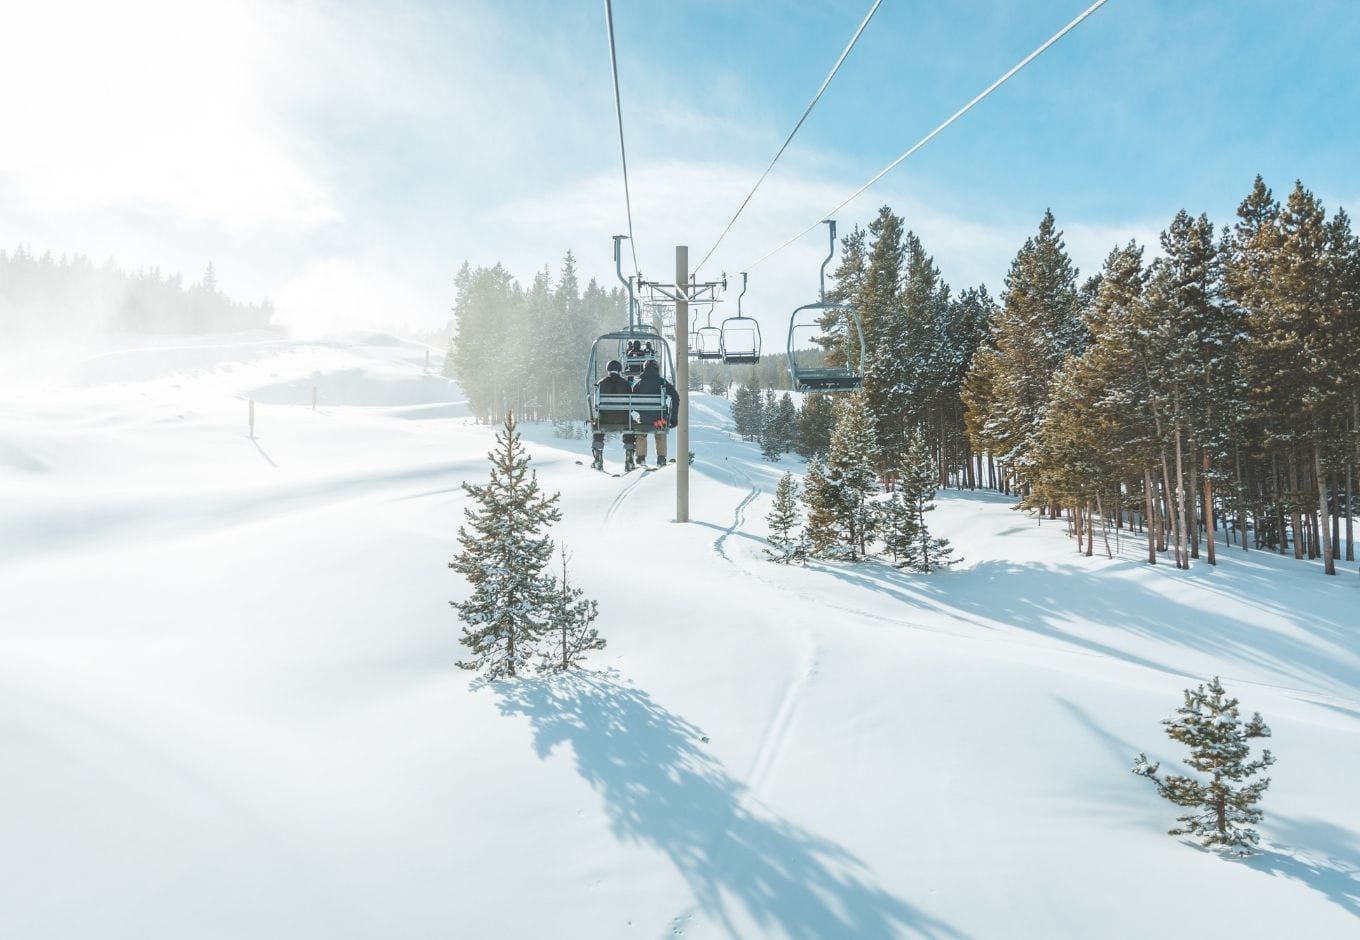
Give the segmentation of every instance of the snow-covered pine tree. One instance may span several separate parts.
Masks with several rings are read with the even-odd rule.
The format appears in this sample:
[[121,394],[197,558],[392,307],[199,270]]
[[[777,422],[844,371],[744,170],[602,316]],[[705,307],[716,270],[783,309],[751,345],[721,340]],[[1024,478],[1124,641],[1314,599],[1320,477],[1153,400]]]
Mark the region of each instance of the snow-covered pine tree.
[[538,668],[538,672],[564,672],[581,664],[587,652],[605,648],[606,641],[591,624],[598,617],[598,602],[585,598],[583,589],[570,586],[568,567],[568,556],[565,547],[560,547],[562,571],[558,585],[557,602],[552,614],[552,624],[548,633],[551,643],[542,651]]
[[1220,847],[1245,855],[1260,839],[1251,826],[1260,822],[1263,813],[1255,807],[1270,783],[1269,777],[1241,786],[1235,786],[1274,763],[1275,758],[1267,748],[1259,760],[1247,761],[1250,739],[1269,737],[1271,732],[1257,712],[1245,723],[1240,719],[1237,699],[1228,697],[1217,676],[1207,688],[1202,684],[1185,692],[1185,702],[1174,717],[1163,720],[1168,736],[1192,749],[1186,763],[1198,772],[1212,775],[1209,784],[1181,775],[1158,776],[1159,763],[1150,762],[1142,752],[1136,757],[1131,771],[1152,780],[1164,798],[1195,811],[1177,818],[1181,826],[1168,831],[1172,835],[1192,835],[1206,847]]
[[797,410],[789,393],[785,392],[782,397],[776,399],[772,390],[767,392],[765,405],[763,411],[763,424],[761,438],[762,456],[769,461],[777,461],[794,446],[797,433]]
[[792,473],[786,472],[778,483],[771,512],[766,517],[771,533],[767,538],[770,547],[765,549],[765,554],[773,561],[784,564],[802,560],[806,554],[805,538],[799,530],[798,486]]
[[806,507],[806,521],[802,540],[806,546],[806,555],[816,558],[844,558],[850,549],[844,544],[840,521],[842,511],[839,489],[830,482],[820,458],[814,457],[810,462],[804,477],[803,500]]
[[466,578],[473,589],[467,600],[452,603],[464,625],[461,641],[472,653],[470,660],[457,662],[458,667],[482,671],[490,679],[517,676],[532,661],[544,632],[551,627],[560,605],[557,581],[547,570],[554,546],[545,529],[561,519],[557,494],[545,496],[528,466],[530,458],[522,446],[513,414],[507,414],[502,431],[497,431],[495,448],[488,455],[492,467],[489,481],[486,485],[462,484],[478,507],[465,509],[467,524],[458,529],[462,550],[448,565]]
[[879,538],[892,558],[895,567],[902,568],[914,567],[920,553],[920,543],[918,515],[914,504],[899,487],[875,505],[879,515],[878,524]]
[[833,410],[829,395],[821,393],[810,393],[804,396],[802,406],[798,412],[796,436],[794,450],[800,455],[809,459],[817,455],[825,455],[829,447],[830,434],[834,423]]
[[827,481],[837,492],[837,498],[831,502],[838,508],[838,520],[842,529],[841,542],[846,560],[858,560],[866,555],[868,543],[874,536],[875,510],[870,498],[880,490],[874,467],[878,456],[878,441],[873,419],[863,395],[854,394],[837,403],[835,425],[831,438],[827,462]]
[[736,433],[744,440],[753,440],[759,435],[761,427],[761,397],[758,388],[751,384],[742,384],[733,395],[732,412]]
[[938,485],[938,472],[928,444],[919,428],[912,431],[907,440],[907,445],[898,479],[898,488],[912,521],[901,526],[903,532],[915,529],[915,544],[902,546],[903,554],[899,566],[926,573],[955,562],[948,540],[931,536],[924,515],[934,509],[933,499]]

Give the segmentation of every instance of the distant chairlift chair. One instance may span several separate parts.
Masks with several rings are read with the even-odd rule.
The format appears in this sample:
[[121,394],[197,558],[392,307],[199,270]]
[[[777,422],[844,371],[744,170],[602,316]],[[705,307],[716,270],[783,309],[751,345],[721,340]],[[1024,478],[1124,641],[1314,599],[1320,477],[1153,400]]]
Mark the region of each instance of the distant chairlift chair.
[[[835,220],[825,220],[829,226],[830,252],[820,268],[820,301],[796,308],[790,319],[787,352],[789,373],[795,390],[806,392],[850,392],[862,389],[865,362],[867,355],[861,320],[853,305],[842,303],[827,303],[825,296],[825,268],[835,255],[836,225]],[[824,354],[810,348],[815,344],[826,350],[840,345],[845,359],[844,366],[828,366],[824,364]],[[838,313],[837,322],[829,330],[821,321],[827,312]],[[807,344],[801,349],[797,348],[800,342]]]
[[720,330],[720,346],[721,358],[725,364],[742,365],[759,363],[761,353],[761,337],[758,321],[743,316],[741,310],[741,299],[746,291],[747,275],[744,271],[742,275],[743,287],[737,299],[737,315],[723,320]]

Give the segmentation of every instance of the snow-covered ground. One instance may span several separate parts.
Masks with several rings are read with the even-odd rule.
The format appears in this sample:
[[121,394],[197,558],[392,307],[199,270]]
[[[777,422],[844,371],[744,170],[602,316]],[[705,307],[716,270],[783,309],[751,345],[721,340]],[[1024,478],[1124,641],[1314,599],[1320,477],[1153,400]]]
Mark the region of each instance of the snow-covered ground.
[[[70,363],[63,382],[0,389],[0,938],[897,937],[1360,937],[1360,584],[1352,564],[1330,580],[1305,563],[1221,548],[1219,568],[1145,567],[1137,541],[1114,560],[1079,557],[1059,524],[1038,524],[995,495],[942,493],[934,521],[966,560],[949,573],[907,576],[882,565],[780,567],[761,560],[764,519],[780,467],[729,435],[726,401],[695,395],[691,524],[674,524],[673,470],[614,478],[584,469],[588,443],[556,440],[543,425],[524,429],[543,484],[562,493],[562,525],[577,582],[599,601],[608,646],[589,673],[487,687],[457,668],[459,625],[447,602],[467,589],[447,567],[466,500],[458,484],[483,479],[493,431],[468,420],[455,385],[422,373],[425,347],[358,334],[313,344],[265,337],[141,347]],[[1173,766],[1182,755],[1160,728],[1186,688],[1215,674],[1275,731],[1261,856],[1227,861],[1166,835],[1176,811],[1128,769],[1138,750]],[[247,437],[247,397],[256,399],[256,440]]]

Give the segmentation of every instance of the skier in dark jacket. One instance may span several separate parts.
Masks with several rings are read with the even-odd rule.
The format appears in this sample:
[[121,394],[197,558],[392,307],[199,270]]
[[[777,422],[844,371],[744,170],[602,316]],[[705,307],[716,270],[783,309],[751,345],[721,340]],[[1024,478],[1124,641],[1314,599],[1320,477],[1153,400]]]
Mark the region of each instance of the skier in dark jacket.
[[[629,412],[599,412],[593,428],[592,451],[592,466],[598,470],[603,470],[603,454],[606,427],[628,429],[623,431],[623,440],[626,471],[634,469],[635,436],[632,430],[634,423]],[[610,360],[606,367],[606,375],[598,381],[596,386],[599,393],[614,395],[628,395],[634,392],[632,384],[622,374],[622,364],[617,360]]]
[[[652,428],[655,434],[657,466],[664,466],[666,462],[668,428],[674,425],[678,417],[679,395],[674,385],[661,376],[657,359],[651,359],[646,362],[642,375],[633,390],[634,394],[643,397],[655,397],[665,390],[666,402],[664,410],[638,410],[643,428]],[[637,458],[640,464],[645,464],[647,452],[647,435],[645,430],[637,438],[636,448]]]

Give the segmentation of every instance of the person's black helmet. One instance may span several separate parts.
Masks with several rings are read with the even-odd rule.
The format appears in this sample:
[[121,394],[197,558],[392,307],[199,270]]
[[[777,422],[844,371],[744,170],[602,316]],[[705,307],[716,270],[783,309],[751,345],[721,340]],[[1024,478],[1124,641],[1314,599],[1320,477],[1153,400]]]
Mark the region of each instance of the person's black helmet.
[[619,360],[610,360],[606,366],[607,373],[620,373],[622,370],[622,366]]

